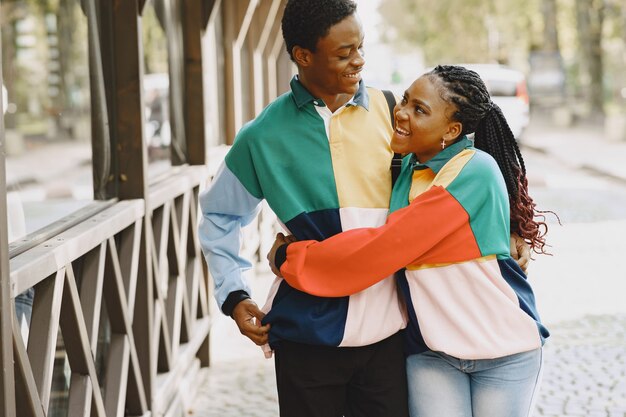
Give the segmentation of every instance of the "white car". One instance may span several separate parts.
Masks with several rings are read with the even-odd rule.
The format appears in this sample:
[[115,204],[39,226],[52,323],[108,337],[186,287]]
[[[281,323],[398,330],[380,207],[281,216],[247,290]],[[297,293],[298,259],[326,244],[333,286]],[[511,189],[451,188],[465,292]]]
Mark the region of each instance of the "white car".
[[526,77],[522,72],[504,66],[493,64],[461,64],[461,65],[478,73],[485,83],[494,103],[500,107],[516,139],[520,139],[525,129],[529,123],[529,98],[527,90]]

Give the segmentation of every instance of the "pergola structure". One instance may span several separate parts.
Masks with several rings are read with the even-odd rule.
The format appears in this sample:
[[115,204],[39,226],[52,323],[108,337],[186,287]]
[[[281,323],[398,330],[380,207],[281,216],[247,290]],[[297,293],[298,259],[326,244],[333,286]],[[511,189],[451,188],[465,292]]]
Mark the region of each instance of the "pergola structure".
[[[170,118],[172,129],[171,169],[156,178],[149,177],[145,135],[141,25],[146,0],[82,0],[88,28],[89,63],[94,203],[47,227],[16,245],[9,245],[6,233],[0,234],[0,414],[4,416],[41,417],[49,415],[54,360],[59,350],[59,331],[71,370],[67,416],[182,416],[191,399],[199,368],[210,364],[209,339],[212,319],[209,308],[212,285],[198,245],[197,228],[199,191],[206,183],[211,144],[230,143],[241,126],[286,88],[292,69],[284,50],[279,19],[286,0],[162,0],[162,17],[166,23],[169,70]],[[31,287],[35,292],[29,338],[24,341],[14,313],[14,297]],[[7,230],[6,182],[3,123],[0,118],[0,229]]]

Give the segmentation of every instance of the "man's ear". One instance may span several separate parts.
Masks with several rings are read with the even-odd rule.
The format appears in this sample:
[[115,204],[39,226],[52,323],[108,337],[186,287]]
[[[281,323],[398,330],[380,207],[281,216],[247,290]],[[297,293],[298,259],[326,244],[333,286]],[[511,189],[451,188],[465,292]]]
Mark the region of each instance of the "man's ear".
[[312,52],[309,50],[296,45],[292,50],[292,54],[295,62],[298,66],[307,67],[311,64],[313,58],[312,56]]
[[463,128],[461,123],[456,121],[454,121],[449,123],[447,132],[444,136],[444,140],[448,140],[453,141],[457,139],[461,133]]

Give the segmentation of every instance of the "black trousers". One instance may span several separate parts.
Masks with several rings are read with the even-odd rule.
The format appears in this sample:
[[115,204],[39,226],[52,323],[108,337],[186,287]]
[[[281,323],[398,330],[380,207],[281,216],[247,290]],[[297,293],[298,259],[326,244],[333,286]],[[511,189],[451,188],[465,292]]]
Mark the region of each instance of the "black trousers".
[[280,413],[280,417],[408,417],[408,407],[406,369],[402,334],[400,332],[388,338],[372,345],[361,347],[338,347],[316,346],[283,341],[275,351],[275,363]]

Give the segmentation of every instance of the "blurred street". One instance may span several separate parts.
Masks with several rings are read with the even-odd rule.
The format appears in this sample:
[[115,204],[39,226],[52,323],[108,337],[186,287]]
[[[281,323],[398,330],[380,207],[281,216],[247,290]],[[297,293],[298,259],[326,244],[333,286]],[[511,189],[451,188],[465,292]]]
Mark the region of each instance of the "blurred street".
[[[626,290],[626,274],[621,264],[621,257],[626,251],[626,163],[626,142],[612,142],[603,138],[601,129],[588,128],[558,129],[548,125],[536,123],[531,125],[521,141],[528,172],[531,191],[539,209],[556,211],[563,225],[558,224],[553,216],[547,214],[549,251],[554,256],[537,256],[530,267],[529,276],[537,295],[540,311],[552,334],[545,347],[543,383],[537,402],[535,416],[568,417],[581,416],[626,417],[626,303],[622,300]],[[238,333],[233,321],[220,315],[212,332],[213,367],[202,370],[203,380],[192,414],[200,417],[277,416],[278,412],[272,360],[266,360],[259,349]],[[255,288],[254,299],[261,304],[272,278],[261,266],[259,273],[250,276]]]

